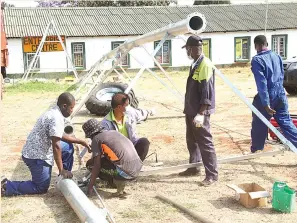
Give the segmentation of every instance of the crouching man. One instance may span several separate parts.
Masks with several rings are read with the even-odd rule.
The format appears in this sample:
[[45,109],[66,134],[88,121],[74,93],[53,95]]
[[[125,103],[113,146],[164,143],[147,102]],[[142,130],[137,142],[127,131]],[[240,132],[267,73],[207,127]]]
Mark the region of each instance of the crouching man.
[[129,96],[126,94],[121,92],[113,95],[111,102],[112,109],[101,122],[102,126],[107,130],[115,130],[117,131],[129,139],[133,144],[141,160],[144,161],[148,153],[149,149],[150,143],[148,139],[143,137],[139,139],[136,134],[136,124],[141,120],[145,120],[151,111],[147,110],[138,111],[134,109],[129,108]]
[[50,109],[40,116],[33,129],[30,133],[24,146],[22,152],[22,159],[28,167],[31,173],[32,180],[26,181],[10,181],[5,178],[1,182],[1,193],[5,196],[32,194],[39,194],[46,193],[50,185],[52,168],[55,160],[60,174],[65,178],[72,178],[72,174],[71,171],[73,163],[73,157],[74,149],[72,143],[78,143],[90,149],[86,141],[64,134],[64,127],[65,117],[69,117],[71,114],[75,105],[75,99],[70,93],[64,92],[58,98],[57,105]]
[[88,186],[88,195],[92,195],[93,191],[93,187],[95,183],[97,177],[104,180],[113,181],[117,188],[117,192],[115,195],[119,196],[123,196],[125,194],[124,189],[126,180],[131,180],[137,177],[143,165],[141,160],[138,155],[131,141],[120,133],[114,130],[107,131],[101,125],[99,121],[95,119],[91,119],[84,123],[82,127],[86,137],[92,140],[91,148],[92,152],[92,158],[87,163],[88,167],[92,166],[91,174],[91,178],[90,182]]

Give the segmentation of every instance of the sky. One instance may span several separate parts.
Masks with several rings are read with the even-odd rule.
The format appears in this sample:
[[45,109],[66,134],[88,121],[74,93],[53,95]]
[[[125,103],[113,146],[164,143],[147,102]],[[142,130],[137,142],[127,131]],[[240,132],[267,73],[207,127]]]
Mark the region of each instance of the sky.
[[[17,7],[35,7],[37,3],[33,0],[5,0],[5,2],[15,5]],[[257,3],[264,3],[267,1],[265,0],[231,0],[231,3],[236,4]],[[188,5],[186,4],[192,5],[193,1],[194,0],[177,0],[183,5]],[[297,0],[267,0],[272,3],[275,2],[297,2]]]

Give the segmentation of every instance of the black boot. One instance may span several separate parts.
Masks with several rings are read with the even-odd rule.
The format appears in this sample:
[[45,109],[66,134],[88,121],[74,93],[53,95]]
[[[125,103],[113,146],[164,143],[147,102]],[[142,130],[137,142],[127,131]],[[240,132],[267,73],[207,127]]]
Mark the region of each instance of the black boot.
[[179,173],[179,176],[197,176],[201,175],[201,170],[196,168],[188,168],[188,169],[184,171]]

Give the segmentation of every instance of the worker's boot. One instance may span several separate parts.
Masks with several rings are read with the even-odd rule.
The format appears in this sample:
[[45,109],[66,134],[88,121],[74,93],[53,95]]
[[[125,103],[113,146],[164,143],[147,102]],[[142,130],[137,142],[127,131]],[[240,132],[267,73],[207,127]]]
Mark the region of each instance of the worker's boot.
[[179,173],[179,176],[197,176],[201,175],[201,170],[196,168],[188,168],[188,169],[184,171]]

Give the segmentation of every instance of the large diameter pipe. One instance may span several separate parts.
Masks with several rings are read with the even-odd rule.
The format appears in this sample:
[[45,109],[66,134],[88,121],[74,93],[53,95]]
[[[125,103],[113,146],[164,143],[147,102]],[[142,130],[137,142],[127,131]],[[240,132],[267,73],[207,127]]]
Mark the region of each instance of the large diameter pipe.
[[[180,21],[176,23],[170,24],[169,25],[145,34],[128,40],[115,49],[110,51],[106,54],[102,56],[100,60],[96,62],[92,69],[90,70],[88,74],[84,76],[79,88],[74,94],[77,95],[83,84],[87,83],[87,82],[95,73],[97,68],[102,65],[105,61],[111,59],[115,59],[115,57],[118,53],[122,53],[121,57],[123,58],[132,48],[142,45],[146,43],[155,41],[160,40],[166,35],[172,38],[172,36],[176,36],[187,33],[191,33],[197,35],[201,33],[205,30],[207,22],[203,14],[197,12],[189,14],[186,19]],[[77,105],[75,110],[70,117],[71,120],[77,113],[83,105],[89,98],[91,93],[95,88],[99,84],[103,82],[109,74],[113,71],[117,64],[114,64],[112,68],[107,72],[103,74],[100,74],[96,81],[96,82],[88,92],[86,97]]]
[[56,183],[57,189],[61,192],[81,221],[81,222],[88,223],[108,223],[107,219],[106,221],[107,214],[105,210],[97,208],[87,197],[75,183],[73,180],[69,179],[61,179]]
[[127,41],[108,53],[102,57],[102,60],[106,58],[109,59],[111,58],[120,51],[127,49],[130,49],[136,46],[142,45],[146,43],[155,41],[160,40],[167,34],[170,36],[176,36],[187,33],[191,33],[197,35],[201,33],[205,30],[207,22],[203,14],[196,12],[195,13],[189,14],[186,19],[180,21],[150,32]]

